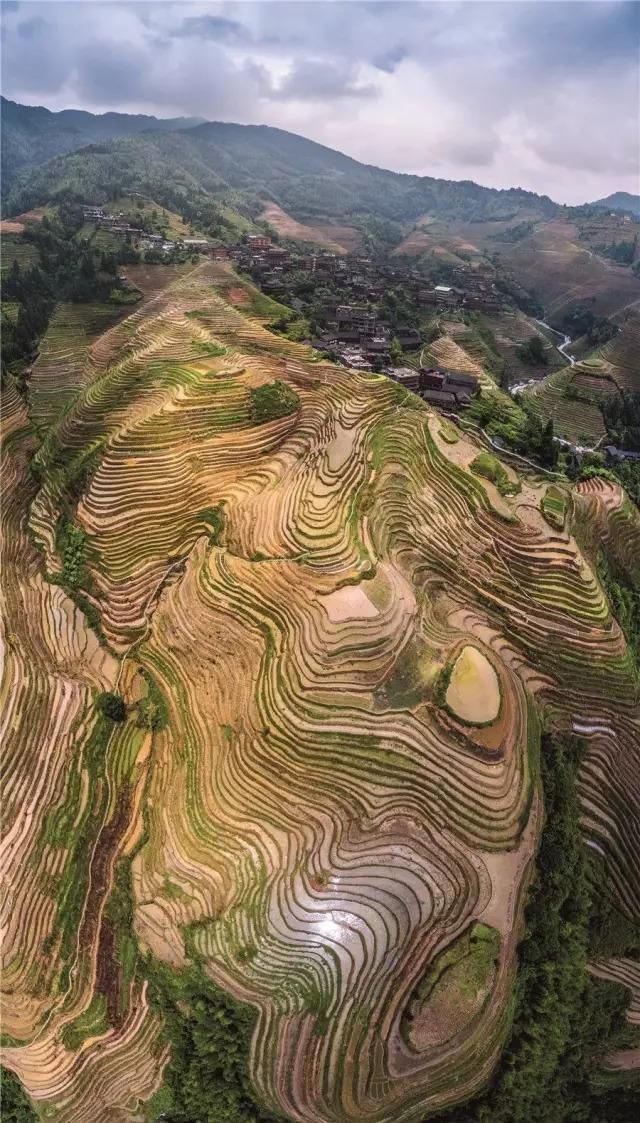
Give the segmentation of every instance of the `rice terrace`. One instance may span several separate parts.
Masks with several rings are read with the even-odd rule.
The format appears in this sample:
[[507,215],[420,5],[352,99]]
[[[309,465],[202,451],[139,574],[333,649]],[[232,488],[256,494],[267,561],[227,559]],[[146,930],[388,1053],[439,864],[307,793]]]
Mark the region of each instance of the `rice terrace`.
[[[640,1114],[640,198],[632,193],[624,93],[634,35],[629,4],[496,4],[108,4],[38,4],[3,5],[2,192],[1,560],[2,566],[0,1121],[5,1123],[636,1123]],[[571,102],[571,144],[559,118]]]
[[[631,842],[639,744],[635,678],[627,644],[574,533],[522,515],[543,499],[544,487],[530,480],[497,508],[488,482],[457,465],[469,437],[444,440],[438,415],[382,375],[353,375],[268,332],[250,304],[229,304],[219,293],[240,286],[226,264],[186,266],[125,319],[107,327],[85,306],[91,345],[70,363],[78,316],[53,319],[30,380],[30,413],[9,382],[4,393],[5,586],[7,631],[6,877],[13,887],[5,926],[4,1057],[46,1119],[143,1119],[142,1105],[161,1085],[170,1052],[157,995],[173,992],[194,974],[254,1013],[248,1071],[264,1117],[303,1120],[416,1120],[479,1089],[505,1039],[523,908],[541,825],[539,786],[541,725],[592,733],[580,778],[584,826],[606,859],[619,906],[634,910],[640,888]],[[616,485],[595,483],[575,490],[572,518],[624,566],[638,566],[640,523]],[[462,966],[429,981],[445,956]],[[52,393],[51,354],[58,355],[56,393]]]

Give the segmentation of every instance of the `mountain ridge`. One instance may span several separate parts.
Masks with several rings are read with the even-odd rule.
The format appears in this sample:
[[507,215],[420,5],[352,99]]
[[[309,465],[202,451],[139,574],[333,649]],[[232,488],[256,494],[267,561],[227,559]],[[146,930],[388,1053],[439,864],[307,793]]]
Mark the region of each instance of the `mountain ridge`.
[[637,216],[640,216],[640,194],[635,195],[628,192],[619,191],[587,205],[603,209],[618,210],[632,213]]
[[[455,181],[397,172],[358,162],[352,157],[304,137],[266,125],[240,125],[229,122],[206,122],[194,125],[179,119],[179,128],[170,120],[157,129],[158,119],[118,115],[114,125],[120,128],[123,116],[129,133],[114,137],[112,115],[103,115],[99,123],[89,114],[91,133],[86,134],[87,143],[79,147],[77,131],[67,129],[51,138],[45,135],[54,115],[42,117],[40,110],[11,104],[9,116],[3,111],[3,195],[7,213],[16,213],[70,191],[77,198],[103,194],[115,171],[128,189],[144,185],[166,191],[168,179],[203,193],[224,189],[243,192],[253,199],[271,199],[300,217],[343,216],[359,213],[394,222],[414,221],[427,212],[446,217],[506,218],[528,210],[541,218],[557,214],[561,207],[549,198],[518,188],[487,188],[469,181]],[[77,124],[76,111],[60,111],[73,115],[62,123]],[[85,115],[79,121],[88,128]]]
[[[26,106],[2,96],[0,100],[2,123],[2,178],[4,191],[23,173],[39,166],[50,158],[78,150],[97,140],[136,133],[153,128],[156,132],[177,131],[202,123],[204,119],[196,117],[179,117],[166,119],[144,114],[128,114],[110,111],[98,115],[84,110],[68,109],[53,111],[43,106]],[[39,141],[43,158],[30,159],[30,151],[24,149],[30,139]]]

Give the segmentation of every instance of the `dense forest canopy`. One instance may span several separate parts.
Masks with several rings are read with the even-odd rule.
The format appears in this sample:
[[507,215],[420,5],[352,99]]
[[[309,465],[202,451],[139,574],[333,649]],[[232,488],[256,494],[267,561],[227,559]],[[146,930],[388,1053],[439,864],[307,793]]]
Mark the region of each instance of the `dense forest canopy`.
[[74,142],[52,139],[48,132],[43,153],[41,134],[26,107],[16,107],[2,120],[5,160],[3,179],[5,210],[13,214],[69,192],[79,198],[113,198],[113,186],[144,190],[163,203],[160,191],[171,181],[177,190],[218,192],[233,190],[274,200],[303,217],[330,215],[337,217],[365,213],[392,220],[411,221],[428,211],[443,217],[483,220],[510,218],[524,208],[544,218],[556,214],[559,208],[549,198],[519,189],[496,190],[467,181],[458,182],[401,174],[365,165],[327,147],[279,129],[264,126],[238,125],[217,122],[178,128],[170,122],[153,124],[153,132],[116,125],[125,134],[114,140],[115,131],[86,129],[83,151],[76,156],[78,133],[74,133]]

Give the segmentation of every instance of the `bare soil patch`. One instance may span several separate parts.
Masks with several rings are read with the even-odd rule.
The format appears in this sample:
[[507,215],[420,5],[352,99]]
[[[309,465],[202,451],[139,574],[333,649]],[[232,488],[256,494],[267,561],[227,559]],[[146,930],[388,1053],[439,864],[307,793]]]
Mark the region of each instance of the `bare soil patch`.
[[322,603],[331,621],[337,623],[350,619],[372,618],[379,615],[379,611],[369,599],[363,589],[358,585],[354,586],[350,585],[339,589],[323,598]]
[[356,228],[342,224],[324,223],[307,224],[298,221],[284,211],[276,203],[267,203],[260,217],[276,229],[281,236],[317,244],[336,253],[348,253],[361,247],[361,235]]
[[226,299],[233,305],[243,305],[248,303],[248,296],[245,290],[239,287],[229,288],[225,294]]

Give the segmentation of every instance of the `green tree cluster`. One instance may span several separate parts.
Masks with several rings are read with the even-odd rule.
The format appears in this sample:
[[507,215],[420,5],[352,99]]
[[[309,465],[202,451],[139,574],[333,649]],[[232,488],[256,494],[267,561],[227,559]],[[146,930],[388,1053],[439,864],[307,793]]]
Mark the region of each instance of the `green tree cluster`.
[[624,390],[619,393],[608,395],[602,406],[603,417],[610,437],[621,448],[633,451],[640,451],[640,392],[636,391]]
[[522,361],[531,365],[548,365],[548,359],[542,339],[539,335],[532,335],[527,341],[518,348],[518,354]]
[[118,694],[114,692],[101,692],[96,699],[96,704],[100,713],[111,721],[116,723],[120,723],[124,721],[126,717],[126,707],[123,698]]
[[638,240],[636,235],[633,239],[620,241],[604,244],[600,244],[595,247],[598,252],[618,263],[624,265],[630,265],[633,263],[637,247]]
[[295,390],[286,383],[280,380],[274,381],[250,390],[250,409],[252,420],[258,424],[277,419],[295,412],[300,407],[300,400]]
[[3,1123],[37,1123],[38,1118],[25,1091],[17,1077],[8,1069],[0,1066],[0,1117]]
[[618,326],[606,317],[597,317],[590,308],[585,305],[578,305],[563,317],[560,327],[573,338],[586,335],[590,343],[594,345],[603,344],[615,336],[618,330]]
[[147,964],[152,1003],[162,1013],[171,1045],[171,1060],[165,1072],[165,1082],[175,1106],[163,1115],[167,1123],[279,1123],[280,1117],[258,1104],[249,1079],[248,1060],[255,1013],[250,1007],[236,1002],[211,982],[197,965],[178,973],[161,964]]
[[502,392],[481,390],[466,412],[465,417],[482,428],[493,438],[502,441],[513,450],[526,457],[535,460],[548,469],[554,469],[558,458],[558,447],[554,439],[553,419],[544,422],[534,411],[526,399],[517,403]]

